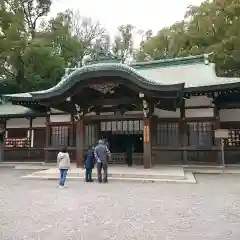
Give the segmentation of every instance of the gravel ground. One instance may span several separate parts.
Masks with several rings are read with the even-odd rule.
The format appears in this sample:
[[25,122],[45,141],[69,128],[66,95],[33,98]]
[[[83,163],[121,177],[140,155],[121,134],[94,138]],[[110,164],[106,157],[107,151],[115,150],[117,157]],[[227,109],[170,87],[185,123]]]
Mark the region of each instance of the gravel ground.
[[55,181],[41,181],[21,180],[19,177],[30,172],[5,169],[0,169],[0,240],[14,239],[19,240],[27,239],[42,240],[75,240],[79,239],[94,240],[116,239],[123,240],[128,239],[145,240],[149,239],[164,240],[233,240],[240,240],[240,175],[197,175],[198,184],[131,183],[111,182],[107,185],[91,184],[86,184],[82,182],[69,182],[69,188],[63,189],[57,189]]

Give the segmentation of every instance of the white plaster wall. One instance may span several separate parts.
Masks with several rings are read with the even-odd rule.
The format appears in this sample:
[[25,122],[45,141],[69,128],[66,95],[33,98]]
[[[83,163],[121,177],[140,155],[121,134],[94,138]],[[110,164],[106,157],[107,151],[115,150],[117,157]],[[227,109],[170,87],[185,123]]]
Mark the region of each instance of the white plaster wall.
[[214,105],[212,103],[212,98],[208,98],[207,96],[196,96],[192,97],[190,99],[186,99],[185,102],[185,106],[188,107],[204,106],[210,106]]
[[114,115],[114,112],[101,112],[100,115],[106,116],[107,115]]
[[198,117],[199,118],[210,117],[214,117],[214,108],[204,108],[202,109],[186,109],[185,112],[185,117],[188,118],[194,118]]
[[97,114],[94,112],[90,112],[85,115],[86,116],[95,116]]
[[14,118],[16,119],[11,119],[7,120],[6,124],[6,128],[29,128],[30,126],[30,120],[25,118]]
[[70,122],[71,120],[71,115],[51,115],[50,117],[50,121],[53,122]]
[[168,111],[156,108],[154,110],[154,115],[158,117],[159,118],[180,118],[180,109],[178,109],[175,111]]
[[[126,114],[125,115],[139,114],[143,114],[143,112],[141,111],[128,111],[124,113]],[[113,115],[116,113],[112,112],[103,112],[99,114],[105,116],[109,115]],[[94,116],[97,114],[94,112],[89,112],[91,113],[88,113],[84,116]]]
[[142,114],[143,116],[143,111],[129,111],[125,112],[125,115],[129,115],[138,114]]
[[219,116],[220,114],[220,121],[223,122],[239,121],[240,121],[240,109],[220,109]]
[[32,127],[45,127],[46,126],[45,122],[46,124],[46,118],[44,117],[40,117],[33,119],[32,123]]

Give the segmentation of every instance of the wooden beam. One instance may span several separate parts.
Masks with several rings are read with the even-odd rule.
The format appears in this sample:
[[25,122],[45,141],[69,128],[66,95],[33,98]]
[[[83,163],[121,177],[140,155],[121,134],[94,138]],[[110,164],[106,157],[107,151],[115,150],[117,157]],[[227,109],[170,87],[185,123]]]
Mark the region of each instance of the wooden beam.
[[114,112],[123,110],[128,111],[140,111],[142,110],[138,107],[135,107],[131,105],[129,106],[121,107],[117,106],[109,107],[94,108],[90,111],[95,112]]
[[83,168],[84,164],[84,127],[83,118],[82,116],[80,120],[79,118],[76,122],[76,163],[78,168]]
[[87,102],[88,105],[100,106],[107,105],[116,105],[127,104],[125,105],[132,104],[136,104],[141,102],[141,99],[139,98],[121,97],[123,98],[111,98],[95,99],[91,99],[88,101]]

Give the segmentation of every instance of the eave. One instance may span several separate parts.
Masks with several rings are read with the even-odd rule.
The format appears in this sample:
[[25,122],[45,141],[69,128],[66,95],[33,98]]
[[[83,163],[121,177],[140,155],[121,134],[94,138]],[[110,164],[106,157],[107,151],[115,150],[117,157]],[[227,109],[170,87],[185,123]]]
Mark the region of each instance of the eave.
[[206,86],[201,86],[186,88],[184,90],[185,93],[200,92],[213,92],[224,91],[234,89],[240,89],[240,82],[231,83],[227,83],[221,84],[221,81],[220,83],[216,85],[217,84]]

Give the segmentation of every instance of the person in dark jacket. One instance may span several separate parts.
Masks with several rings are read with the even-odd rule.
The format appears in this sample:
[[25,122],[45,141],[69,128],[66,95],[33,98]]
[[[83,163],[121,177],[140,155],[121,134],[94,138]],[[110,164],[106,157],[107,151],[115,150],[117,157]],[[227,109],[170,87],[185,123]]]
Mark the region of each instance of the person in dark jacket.
[[[110,157],[111,159],[111,153],[107,146],[105,144],[104,140],[99,140],[98,144],[95,148],[94,150],[94,154],[97,164],[97,170],[98,180],[100,184],[102,181],[105,183],[109,182],[108,181],[108,161]],[[103,170],[103,180],[102,177],[102,168]]]
[[126,149],[126,162],[128,166],[128,167],[132,167],[133,159],[132,158],[133,152],[133,148],[132,144],[128,143],[130,144],[127,144]]
[[90,146],[86,154],[85,155],[84,160],[85,174],[85,178],[86,182],[93,182],[92,177],[92,170],[94,167],[95,163],[95,159],[93,150],[93,146]]

